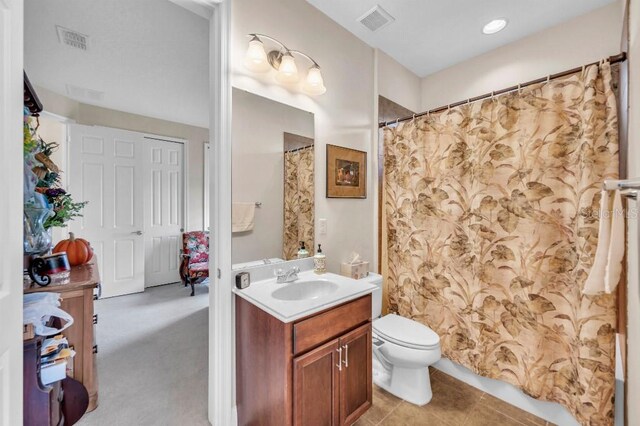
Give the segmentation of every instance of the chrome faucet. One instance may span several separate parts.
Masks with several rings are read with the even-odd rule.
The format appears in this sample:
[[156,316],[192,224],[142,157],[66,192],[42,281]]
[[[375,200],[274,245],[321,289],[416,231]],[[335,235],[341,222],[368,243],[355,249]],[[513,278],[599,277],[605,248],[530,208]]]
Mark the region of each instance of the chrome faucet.
[[300,271],[300,267],[293,267],[289,270],[277,269],[274,272],[276,278],[276,282],[280,284],[285,283],[289,283],[294,281],[298,279],[298,275],[297,275]]

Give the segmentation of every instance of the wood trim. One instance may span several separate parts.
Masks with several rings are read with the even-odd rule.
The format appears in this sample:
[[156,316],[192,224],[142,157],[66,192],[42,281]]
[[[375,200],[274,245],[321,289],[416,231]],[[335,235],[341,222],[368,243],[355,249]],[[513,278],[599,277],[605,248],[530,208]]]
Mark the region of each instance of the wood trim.
[[322,313],[296,323],[293,326],[293,351],[296,356],[310,349],[333,339],[353,329],[362,324],[371,320],[371,295],[369,294],[353,301],[331,309]]
[[313,415],[315,413],[306,413],[304,404],[305,400],[305,394],[327,391],[327,389],[305,389],[303,386],[305,382],[304,377],[305,368],[319,361],[328,356],[331,356],[331,387],[329,390],[332,394],[332,410],[331,414],[332,424],[337,425],[339,421],[340,413],[340,372],[337,366],[340,361],[337,357],[339,345],[338,339],[335,339],[322,346],[302,356],[296,358],[293,362],[293,373],[294,393],[295,397],[293,401],[293,426],[303,426],[308,423],[308,418],[305,414]]
[[[629,60],[619,63],[618,100],[619,152],[619,173],[620,179],[628,179],[629,126]],[[624,416],[623,423],[628,425],[628,378],[627,359],[628,345],[627,341],[628,303],[628,253],[625,249],[621,278],[617,290],[617,330],[619,337],[622,367],[625,384]],[[629,1],[625,0],[621,47],[623,51],[629,52]],[[625,237],[629,236],[629,225],[625,222]],[[628,212],[632,203],[627,202],[626,207]],[[627,249],[629,244],[625,241]]]
[[282,322],[240,297],[236,297],[236,401],[238,412],[238,425],[290,425],[292,421],[291,408],[284,410],[280,407],[293,407],[292,381],[293,377],[292,366],[292,324]]
[[382,236],[383,234],[382,230],[383,222],[384,182],[384,130],[379,128],[378,135],[378,194],[378,230],[377,234],[378,242],[378,256],[377,271],[380,275],[382,272],[382,260],[383,252],[382,248],[383,240]]
[[[345,365],[340,378],[340,425],[348,426],[352,424],[372,406],[372,324],[368,323],[346,334],[340,338],[340,345],[344,350],[344,346],[363,338],[365,339],[366,357],[366,365],[364,370],[366,375],[366,388],[367,394],[365,403],[352,412],[346,415],[348,409],[347,404],[347,400],[350,396],[348,379],[349,367]],[[343,356],[349,356],[346,352]]]

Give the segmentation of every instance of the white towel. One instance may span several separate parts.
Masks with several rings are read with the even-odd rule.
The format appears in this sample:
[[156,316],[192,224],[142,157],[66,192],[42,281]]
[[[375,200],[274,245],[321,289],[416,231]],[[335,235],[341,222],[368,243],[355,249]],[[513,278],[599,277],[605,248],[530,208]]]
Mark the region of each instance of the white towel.
[[583,294],[613,293],[620,279],[625,248],[625,224],[620,191],[616,190],[611,204],[609,191],[603,190],[601,194],[600,219],[598,239],[594,263],[583,288]]
[[232,203],[232,233],[251,231],[254,226],[255,203]]

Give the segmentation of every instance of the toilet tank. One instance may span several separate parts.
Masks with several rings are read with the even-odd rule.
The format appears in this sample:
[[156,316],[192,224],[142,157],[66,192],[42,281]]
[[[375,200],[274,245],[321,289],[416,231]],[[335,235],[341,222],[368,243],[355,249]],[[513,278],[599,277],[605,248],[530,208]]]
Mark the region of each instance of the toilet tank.
[[372,319],[374,320],[381,316],[382,302],[382,294],[383,278],[381,275],[374,273],[370,273],[367,277],[360,279],[378,287],[372,291]]

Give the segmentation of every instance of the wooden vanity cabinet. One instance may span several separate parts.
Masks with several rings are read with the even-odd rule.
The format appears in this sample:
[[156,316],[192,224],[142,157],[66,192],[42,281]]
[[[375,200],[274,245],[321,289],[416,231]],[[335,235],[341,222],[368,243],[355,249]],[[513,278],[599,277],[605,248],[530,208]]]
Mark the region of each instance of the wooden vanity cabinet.
[[284,323],[240,297],[236,297],[236,372],[238,425],[292,425],[316,426],[352,425],[372,404],[372,363],[371,296],[367,295],[291,323]]

